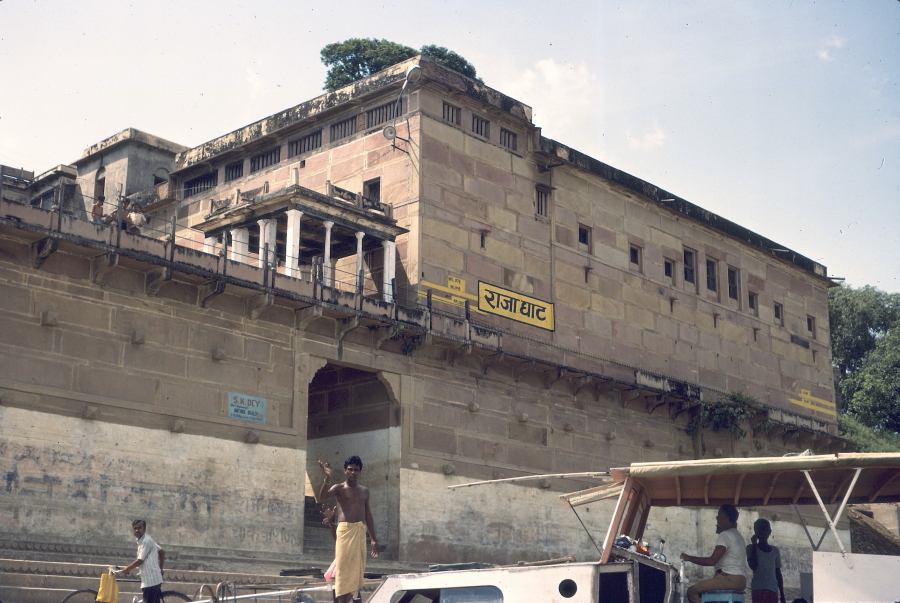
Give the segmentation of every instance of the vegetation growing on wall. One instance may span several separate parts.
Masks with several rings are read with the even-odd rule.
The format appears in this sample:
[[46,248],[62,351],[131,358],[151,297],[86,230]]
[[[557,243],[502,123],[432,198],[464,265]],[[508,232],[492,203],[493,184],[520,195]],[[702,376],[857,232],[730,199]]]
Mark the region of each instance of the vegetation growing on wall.
[[691,435],[699,432],[704,429],[711,429],[715,431],[724,430],[729,431],[735,438],[744,439],[748,434],[741,424],[747,421],[757,413],[752,408],[758,404],[754,397],[738,392],[731,392],[711,403],[701,402],[693,417],[686,426],[686,432]]

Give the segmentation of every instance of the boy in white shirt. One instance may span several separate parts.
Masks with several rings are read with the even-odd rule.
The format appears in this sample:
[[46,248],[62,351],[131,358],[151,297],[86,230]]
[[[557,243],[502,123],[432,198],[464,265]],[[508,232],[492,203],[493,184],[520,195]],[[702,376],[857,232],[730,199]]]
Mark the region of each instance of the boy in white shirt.
[[700,603],[702,593],[715,590],[744,590],[747,584],[746,569],[746,543],[735,527],[740,513],[733,504],[725,504],[720,507],[717,517],[717,534],[719,534],[713,553],[708,557],[697,557],[681,553],[682,560],[705,566],[714,566],[716,570],[714,577],[694,584],[687,591],[688,599],[693,603]]

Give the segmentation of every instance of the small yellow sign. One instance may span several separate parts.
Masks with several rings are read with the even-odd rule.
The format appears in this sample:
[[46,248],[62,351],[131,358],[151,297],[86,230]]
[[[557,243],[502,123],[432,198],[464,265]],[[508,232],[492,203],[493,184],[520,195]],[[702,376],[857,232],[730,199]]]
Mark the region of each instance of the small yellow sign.
[[790,399],[790,402],[796,405],[809,409],[821,412],[834,416],[836,416],[836,407],[834,403],[826,400],[813,397],[807,389],[800,390],[799,399]]
[[456,277],[448,276],[447,279],[447,287],[452,291],[459,293],[465,293],[465,280]]
[[554,304],[479,281],[478,309],[486,313],[493,314],[551,331],[555,330],[554,315]]

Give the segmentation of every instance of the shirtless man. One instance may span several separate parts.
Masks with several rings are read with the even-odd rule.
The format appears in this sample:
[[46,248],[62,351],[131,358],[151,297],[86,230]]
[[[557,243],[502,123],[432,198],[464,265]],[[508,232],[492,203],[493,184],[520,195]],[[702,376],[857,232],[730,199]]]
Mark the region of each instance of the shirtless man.
[[361,588],[364,579],[365,561],[365,537],[367,529],[371,539],[371,557],[376,558],[379,554],[374,527],[374,521],[370,510],[368,489],[358,484],[359,475],[362,469],[362,460],[357,456],[352,456],[344,462],[345,483],[331,485],[332,471],[329,464],[317,461],[324,474],[324,481],[318,492],[319,502],[335,496],[342,520],[337,526],[335,565],[336,574],[335,587],[335,599],[337,603],[350,603],[353,594]]

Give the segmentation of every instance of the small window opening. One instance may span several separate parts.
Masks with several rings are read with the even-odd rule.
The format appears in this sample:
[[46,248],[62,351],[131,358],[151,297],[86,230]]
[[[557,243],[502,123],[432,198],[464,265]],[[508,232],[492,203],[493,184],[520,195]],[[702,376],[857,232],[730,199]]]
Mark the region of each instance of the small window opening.
[[550,190],[542,187],[537,187],[536,189],[535,216],[545,217],[549,217]]
[[716,260],[706,259],[706,284],[708,291],[717,292],[717,264]]
[[591,253],[592,249],[592,241],[591,230],[589,227],[579,224],[578,229],[578,242],[580,250]]
[[517,150],[517,134],[501,127],[500,132],[500,145],[504,147],[508,148],[514,151]]
[[590,278],[590,274],[592,270],[592,267],[588,266],[587,265],[584,269],[584,282],[589,285]]
[[695,251],[684,249],[683,253],[684,269],[684,278],[685,282],[695,284]]
[[363,196],[372,201],[376,201],[380,202],[380,178],[376,178],[363,183]]
[[274,148],[259,154],[252,156],[250,162],[250,173],[255,172],[265,168],[276,164],[280,162],[280,147],[276,147]]
[[675,261],[668,259],[664,259],[664,273],[665,277],[669,279],[674,286],[675,284]]
[[748,294],[748,307],[752,314],[756,315],[758,312],[758,295],[752,292]]
[[739,281],[737,269],[729,267],[727,272],[728,286],[728,294],[730,299],[739,300]]
[[630,245],[629,256],[631,264],[639,270],[641,269],[642,265],[642,251],[641,247],[634,245]]
[[243,176],[243,160],[225,166],[225,182],[234,180]]
[[816,339],[816,320],[813,316],[807,315],[807,329],[812,339]]
[[783,307],[781,304],[775,303],[773,308],[774,310],[774,318],[776,323],[783,326]]
[[443,119],[448,122],[452,123],[456,125],[461,125],[461,109],[453,105],[443,102]]
[[312,151],[321,147],[322,145],[322,131],[318,130],[299,139],[288,142],[288,156],[289,158]]
[[489,121],[478,116],[473,114],[472,118],[472,131],[478,135],[486,138],[490,138],[490,123]]

